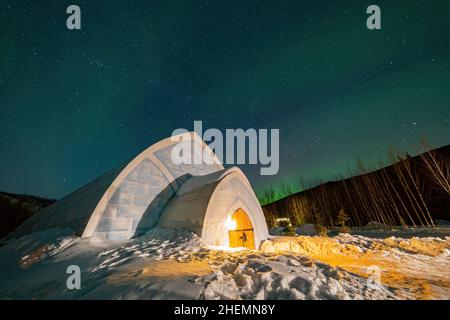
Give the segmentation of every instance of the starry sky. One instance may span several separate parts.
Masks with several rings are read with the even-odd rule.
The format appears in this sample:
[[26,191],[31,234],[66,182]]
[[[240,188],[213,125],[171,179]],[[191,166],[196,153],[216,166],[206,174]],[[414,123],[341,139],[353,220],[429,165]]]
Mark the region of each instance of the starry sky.
[[[421,137],[425,137],[433,148],[450,144],[450,4],[449,0],[417,1],[326,1],[322,0],[306,1],[135,1],[131,0],[103,1],[16,1],[2,0],[0,6],[0,190],[60,198],[110,169],[128,160],[153,143],[168,136],[177,128],[193,129],[193,120],[202,120],[204,128],[280,128],[280,172],[274,176],[259,176],[259,166],[242,166],[257,192],[282,182],[296,185],[300,178],[311,183],[333,179],[354,166],[357,157],[370,164],[385,159],[388,148],[394,147],[416,154]],[[82,29],[73,31],[66,29],[66,9],[72,3],[81,7]],[[366,8],[372,4],[380,5],[382,14],[382,30],[368,30]]]

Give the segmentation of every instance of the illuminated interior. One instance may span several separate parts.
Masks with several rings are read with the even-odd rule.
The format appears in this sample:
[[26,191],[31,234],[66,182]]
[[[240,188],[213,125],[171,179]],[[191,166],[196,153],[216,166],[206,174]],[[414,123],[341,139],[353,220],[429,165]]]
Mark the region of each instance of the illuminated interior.
[[245,211],[241,209],[239,209],[226,219],[225,224],[229,234],[229,245],[231,248],[244,247],[250,249],[255,249],[254,232],[252,223]]

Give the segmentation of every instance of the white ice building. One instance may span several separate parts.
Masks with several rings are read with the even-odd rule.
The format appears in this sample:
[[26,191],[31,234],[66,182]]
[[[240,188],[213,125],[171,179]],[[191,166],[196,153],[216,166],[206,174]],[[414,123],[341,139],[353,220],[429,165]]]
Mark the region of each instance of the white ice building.
[[[151,146],[129,162],[108,172],[48,207],[40,211],[24,222],[10,237],[16,237],[36,231],[52,228],[71,228],[75,233],[84,237],[101,237],[113,240],[123,240],[138,236],[156,226],[187,229],[200,235],[207,244],[220,246],[258,248],[261,242],[268,238],[268,229],[262,210],[249,182],[241,170],[236,167],[225,169],[211,149],[194,133],[188,133],[165,139]],[[190,164],[175,164],[171,157],[173,148],[177,146],[190,151]]]

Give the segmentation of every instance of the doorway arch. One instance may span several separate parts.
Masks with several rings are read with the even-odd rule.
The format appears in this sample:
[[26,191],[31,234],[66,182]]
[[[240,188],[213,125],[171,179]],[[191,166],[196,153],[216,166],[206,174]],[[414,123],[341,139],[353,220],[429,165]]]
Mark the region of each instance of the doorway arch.
[[233,229],[228,231],[229,235],[229,246],[232,248],[241,247],[245,247],[249,249],[255,249],[255,244],[254,231],[252,223],[246,212],[241,208],[232,213],[231,220],[233,221],[234,227]]

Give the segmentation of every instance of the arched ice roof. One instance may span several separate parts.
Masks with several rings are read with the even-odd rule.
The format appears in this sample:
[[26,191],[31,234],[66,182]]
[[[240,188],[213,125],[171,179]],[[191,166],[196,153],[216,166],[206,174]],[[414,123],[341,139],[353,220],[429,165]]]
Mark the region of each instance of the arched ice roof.
[[248,180],[238,167],[228,169],[202,176],[192,177],[183,183],[173,198],[167,203],[158,223],[162,227],[187,229],[199,234],[207,244],[229,247],[229,236],[225,224],[226,219],[238,209],[242,209],[246,212],[252,223],[254,231],[256,248],[269,236],[266,222],[261,208]]
[[[96,236],[103,237],[114,240],[120,240],[130,238],[138,232],[143,232],[151,228],[157,223],[160,214],[166,203],[179,188],[180,183],[192,175],[204,175],[224,168],[216,156],[196,133],[192,132],[165,139],[147,149],[135,158],[123,169],[104,194],[95,208],[83,233],[83,237]],[[172,161],[171,154],[173,148],[176,144],[190,146],[191,154],[190,164],[176,164]],[[199,149],[194,145],[200,145]]]
[[[24,222],[10,237],[18,236],[40,230],[55,227],[68,227],[73,229],[76,233],[85,236],[98,236],[116,240],[127,239],[139,232],[138,227],[144,230],[155,225],[164,206],[166,201],[179,189],[180,183],[192,175],[203,175],[223,169],[222,165],[216,156],[197,134],[191,132],[167,138],[151,146],[129,162],[110,171],[52,205],[40,211]],[[188,144],[191,148],[191,158],[193,164],[175,165],[171,158],[172,148],[178,144]]]

